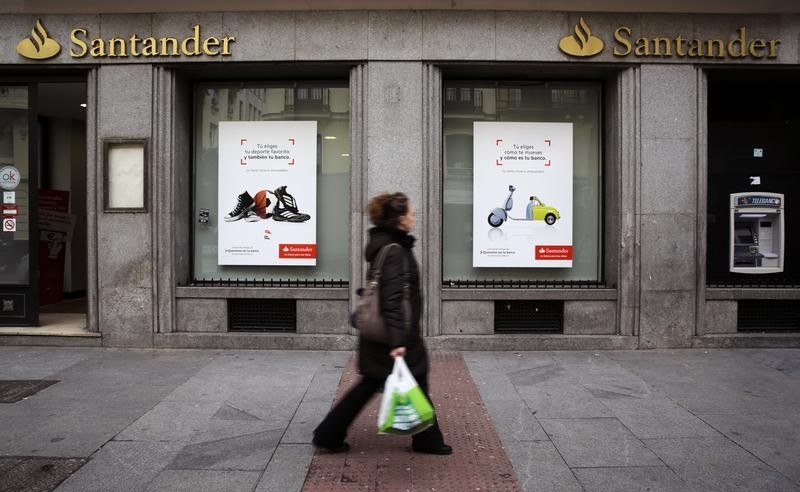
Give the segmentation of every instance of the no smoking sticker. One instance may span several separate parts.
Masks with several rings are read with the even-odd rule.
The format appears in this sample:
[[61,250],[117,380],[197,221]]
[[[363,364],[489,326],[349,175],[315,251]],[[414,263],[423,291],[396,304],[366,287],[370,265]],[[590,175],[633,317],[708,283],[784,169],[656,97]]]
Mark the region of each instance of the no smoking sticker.
[[16,219],[5,218],[4,220],[3,218],[3,231],[8,232],[15,232],[16,230]]

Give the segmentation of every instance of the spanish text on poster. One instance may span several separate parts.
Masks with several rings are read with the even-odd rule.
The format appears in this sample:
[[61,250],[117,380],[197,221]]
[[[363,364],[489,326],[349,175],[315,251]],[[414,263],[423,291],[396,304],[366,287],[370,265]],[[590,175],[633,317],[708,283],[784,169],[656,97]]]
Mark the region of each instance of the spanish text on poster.
[[506,122],[474,122],[473,242],[473,267],[572,268],[573,186],[573,123]]
[[274,122],[220,122],[219,135],[218,264],[223,265],[277,265],[316,266],[316,206],[317,130],[315,121],[278,121]]

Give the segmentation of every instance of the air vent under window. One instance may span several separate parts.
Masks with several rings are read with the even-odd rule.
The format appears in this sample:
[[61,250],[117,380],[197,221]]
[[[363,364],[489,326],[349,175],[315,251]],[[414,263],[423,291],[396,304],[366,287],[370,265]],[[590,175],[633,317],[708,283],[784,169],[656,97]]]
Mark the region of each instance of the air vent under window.
[[296,332],[296,301],[292,299],[228,299],[229,331],[266,332]]
[[800,332],[800,301],[796,300],[740,300],[738,304],[737,327],[738,332]]
[[563,301],[536,301],[517,300],[513,301],[495,301],[495,319],[494,328],[496,333],[526,333],[549,334],[563,333]]

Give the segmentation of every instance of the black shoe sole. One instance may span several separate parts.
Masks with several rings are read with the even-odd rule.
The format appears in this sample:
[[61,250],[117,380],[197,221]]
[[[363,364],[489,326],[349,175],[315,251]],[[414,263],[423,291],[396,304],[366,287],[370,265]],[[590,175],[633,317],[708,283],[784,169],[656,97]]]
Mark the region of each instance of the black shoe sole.
[[318,449],[328,453],[334,454],[338,454],[347,452],[350,450],[350,446],[348,443],[344,442],[339,445],[334,447],[330,447],[317,444],[312,441],[313,445]]
[[310,219],[310,216],[306,214],[299,214],[296,216],[289,218],[284,217],[278,212],[274,213],[272,218],[276,221],[281,221],[299,223],[307,221]]
[[451,446],[447,445],[443,445],[439,448],[433,449],[417,449],[412,446],[412,450],[416,453],[426,454],[441,455],[451,455],[453,451]]

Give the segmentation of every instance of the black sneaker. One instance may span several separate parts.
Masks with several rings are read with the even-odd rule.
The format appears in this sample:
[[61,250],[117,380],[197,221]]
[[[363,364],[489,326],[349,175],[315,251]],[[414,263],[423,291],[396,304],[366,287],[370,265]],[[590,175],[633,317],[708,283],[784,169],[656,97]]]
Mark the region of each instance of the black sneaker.
[[442,455],[450,455],[453,451],[451,446],[444,444],[438,447],[428,448],[417,447],[412,444],[412,450],[417,453],[427,454]]
[[240,220],[244,216],[245,212],[249,211],[254,205],[254,201],[247,191],[239,195],[237,199],[237,204],[235,208],[227,215],[223,218],[226,222],[230,222]]
[[279,203],[283,205],[283,208],[287,209],[295,214],[299,213],[296,201],[290,193],[286,192],[286,187],[285,185],[276,189],[273,194],[277,197]]
[[257,222],[261,220],[261,217],[253,211],[252,210],[248,210],[244,212],[243,219],[247,222]]
[[315,438],[312,442],[315,447],[328,453],[334,454],[345,453],[350,450],[350,446],[347,442],[343,442],[339,444],[330,446],[317,442]]
[[298,222],[304,222],[310,219],[310,215],[302,213],[297,213],[290,210],[281,208],[277,204],[273,210],[273,219],[277,221]]

